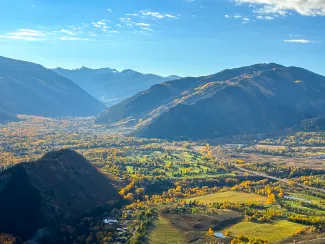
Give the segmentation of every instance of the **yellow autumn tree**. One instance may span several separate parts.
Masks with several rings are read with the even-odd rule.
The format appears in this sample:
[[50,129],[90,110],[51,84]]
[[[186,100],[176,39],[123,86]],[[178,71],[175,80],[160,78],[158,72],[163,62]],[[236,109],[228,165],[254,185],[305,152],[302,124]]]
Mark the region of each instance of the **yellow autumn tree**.
[[271,194],[268,194],[268,198],[267,203],[270,204],[271,204],[276,202],[275,195],[273,193],[269,193]]
[[214,234],[214,232],[212,228],[209,228],[208,230],[208,234],[209,236],[213,236]]

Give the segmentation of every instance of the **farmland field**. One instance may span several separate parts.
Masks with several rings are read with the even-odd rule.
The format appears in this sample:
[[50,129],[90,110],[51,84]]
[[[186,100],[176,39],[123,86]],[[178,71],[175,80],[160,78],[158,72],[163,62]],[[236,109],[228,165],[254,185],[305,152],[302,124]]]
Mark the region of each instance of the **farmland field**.
[[172,225],[167,218],[159,217],[157,221],[155,222],[155,226],[151,233],[150,234],[149,239],[150,243],[157,244],[171,243],[178,244],[184,243],[184,239],[181,232],[174,227]]
[[294,223],[285,220],[281,220],[273,223],[269,223],[261,224],[263,223],[245,222],[241,222],[230,227],[231,228],[226,228],[235,236],[241,234],[248,237],[254,237],[261,238],[267,240],[272,243],[282,240],[295,234],[298,229],[305,228],[306,226],[300,224]]
[[199,203],[207,204],[215,202],[222,202],[226,201],[233,202],[242,202],[246,203],[251,202],[266,202],[267,198],[263,196],[260,196],[256,194],[251,194],[242,192],[228,191],[226,192],[225,192],[213,194],[202,196],[187,199],[187,201],[193,201],[195,200],[201,202]]

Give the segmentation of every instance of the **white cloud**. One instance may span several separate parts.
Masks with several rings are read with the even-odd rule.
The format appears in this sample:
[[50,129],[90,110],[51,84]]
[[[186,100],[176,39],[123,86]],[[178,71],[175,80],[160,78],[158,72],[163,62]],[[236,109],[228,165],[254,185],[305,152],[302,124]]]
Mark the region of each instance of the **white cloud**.
[[146,27],[150,27],[150,24],[144,23],[135,23],[136,26]]
[[128,23],[132,22],[132,19],[129,17],[123,17],[119,18],[120,21],[124,23]]
[[264,20],[273,20],[276,18],[273,16],[266,16],[259,15],[255,17],[257,18],[255,19]]
[[229,15],[227,14],[226,13],[225,18],[231,19],[231,18],[233,19],[242,20],[243,25],[244,24],[246,24],[251,21],[252,21],[249,17],[240,15],[241,14]]
[[100,20],[102,21],[93,22],[91,23],[93,27],[98,28],[102,28],[107,29],[105,28],[110,28],[104,20]]
[[8,33],[9,34],[19,36],[44,36],[45,34],[37,30],[25,29],[18,29],[20,30],[16,32]]
[[142,30],[151,31],[152,31],[152,29],[147,27],[141,27]]
[[154,12],[147,10],[141,10],[140,12],[142,16],[150,17],[154,19],[176,19],[179,17],[169,14],[163,14],[158,12]]
[[285,16],[289,14],[289,12],[278,7],[273,5],[266,5],[262,7],[257,9],[253,10],[253,14],[254,13],[262,15],[272,15],[281,16]]
[[86,38],[77,37],[65,36],[62,37],[61,37],[58,39],[65,41],[71,41],[86,40],[90,40]]
[[108,8],[107,10],[108,12],[112,12],[112,9]]
[[45,34],[42,32],[37,30],[27,29],[19,29],[19,30],[1,35],[0,38],[5,39],[21,40],[32,41],[41,41],[45,40]]
[[285,39],[284,42],[291,43],[300,43],[305,44],[314,43],[315,41],[304,39]]
[[19,40],[34,41],[42,41],[46,39],[43,38],[27,37],[25,36],[16,36],[4,35],[0,35],[0,39],[8,39]]
[[301,15],[308,16],[325,16],[325,0],[235,0],[236,3],[242,3],[258,5],[262,5],[262,8],[255,10],[260,14],[268,14],[287,15],[289,11],[295,12]]
[[65,29],[61,29],[60,32],[66,34],[71,35],[75,35],[77,34],[69,30]]
[[121,33],[119,31],[115,30],[110,30],[107,32],[112,33]]

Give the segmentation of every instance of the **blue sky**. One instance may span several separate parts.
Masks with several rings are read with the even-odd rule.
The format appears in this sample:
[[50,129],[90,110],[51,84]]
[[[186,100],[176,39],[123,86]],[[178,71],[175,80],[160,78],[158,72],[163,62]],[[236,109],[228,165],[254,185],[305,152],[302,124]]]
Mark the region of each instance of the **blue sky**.
[[0,55],[39,63],[50,68],[57,67],[74,68],[85,66],[94,68],[109,67],[120,70],[129,68],[148,73],[154,73],[163,75],[176,74],[184,76],[195,76],[211,74],[223,69],[264,62],[275,62],[286,65],[300,66],[325,75],[325,0],[127,0],[1,0],[0,5]]

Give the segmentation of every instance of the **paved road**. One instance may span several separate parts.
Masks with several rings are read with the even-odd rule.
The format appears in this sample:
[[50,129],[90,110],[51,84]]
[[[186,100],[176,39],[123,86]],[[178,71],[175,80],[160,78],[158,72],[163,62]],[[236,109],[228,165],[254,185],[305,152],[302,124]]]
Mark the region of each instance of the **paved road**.
[[[235,167],[239,170],[243,172],[244,172],[255,175],[270,179],[280,181],[284,183],[289,184],[289,180],[288,179],[284,179],[272,176],[270,176],[264,173],[256,171],[248,170],[239,166],[235,163],[230,163],[231,165]],[[325,193],[325,189],[317,188],[313,187],[298,183],[295,182],[295,185],[303,188],[319,192]]]

